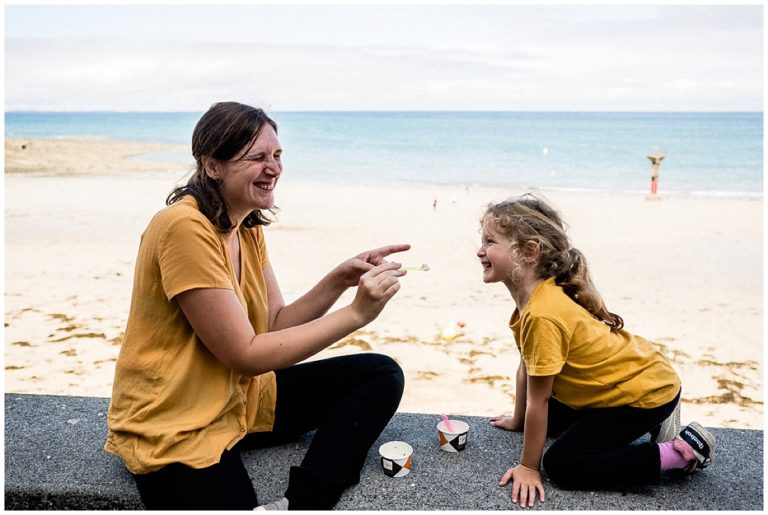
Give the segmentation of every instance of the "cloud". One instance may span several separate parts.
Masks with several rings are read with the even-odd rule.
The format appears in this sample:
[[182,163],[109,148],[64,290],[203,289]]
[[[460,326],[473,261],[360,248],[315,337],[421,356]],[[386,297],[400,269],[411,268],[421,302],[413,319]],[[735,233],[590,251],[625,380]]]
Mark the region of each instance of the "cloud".
[[[390,108],[394,103],[401,108],[417,108],[426,95],[434,94],[436,81],[445,84],[476,84],[476,88],[460,87],[457,94],[472,91],[478,94],[500,75],[520,73],[515,63],[526,57],[518,55],[500,55],[492,58],[473,52],[449,52],[420,49],[376,47],[354,49],[324,46],[179,41],[163,43],[80,39],[53,40],[37,39],[13,39],[6,42],[6,68],[8,79],[6,101],[9,109],[53,109],[65,106],[69,109],[149,109],[194,110],[217,98],[252,96],[287,109],[319,107],[365,109],[367,101],[388,102],[382,109]],[[448,90],[441,98],[450,97]]]
[[[738,38],[724,29],[715,37],[702,35],[699,26],[686,33],[656,29],[647,38],[638,39],[638,32],[599,31],[600,16],[584,16],[580,23],[540,34],[531,27],[486,40],[465,40],[459,35],[411,44],[404,40],[364,45],[265,41],[215,41],[112,37],[11,38],[6,40],[6,109],[11,110],[167,110],[198,111],[221,99],[239,100],[278,110],[751,110],[762,110],[762,59],[760,34],[739,25]],[[641,22],[651,24],[658,11],[652,8]]]

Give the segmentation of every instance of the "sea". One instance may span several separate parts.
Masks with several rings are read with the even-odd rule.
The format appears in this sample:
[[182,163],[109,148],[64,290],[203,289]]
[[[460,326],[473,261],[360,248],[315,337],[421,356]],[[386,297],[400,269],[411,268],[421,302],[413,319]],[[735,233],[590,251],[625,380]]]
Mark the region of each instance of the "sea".
[[[692,196],[741,196],[761,198],[763,194],[764,146],[763,112],[704,113],[695,112],[344,112],[269,112],[278,125],[278,134],[283,150],[284,171],[299,179],[347,183],[507,187],[510,191],[537,190],[614,191],[644,194],[650,191],[652,165],[648,155],[662,153],[658,184],[659,193]],[[92,137],[189,145],[193,129],[202,112],[6,112],[5,117],[6,138],[49,138]],[[151,153],[140,158],[193,162],[190,153]]]

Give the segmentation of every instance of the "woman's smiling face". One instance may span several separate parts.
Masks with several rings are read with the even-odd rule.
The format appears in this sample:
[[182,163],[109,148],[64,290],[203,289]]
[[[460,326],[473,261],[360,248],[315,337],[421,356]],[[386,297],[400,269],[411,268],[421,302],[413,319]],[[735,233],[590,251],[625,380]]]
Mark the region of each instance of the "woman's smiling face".
[[241,220],[251,212],[255,210],[269,209],[274,206],[274,189],[282,172],[282,165],[281,158],[282,150],[275,131],[269,124],[265,124],[256,139],[250,144],[245,146],[231,161],[216,161],[214,177],[221,181],[220,192],[227,203],[230,215],[234,219]]

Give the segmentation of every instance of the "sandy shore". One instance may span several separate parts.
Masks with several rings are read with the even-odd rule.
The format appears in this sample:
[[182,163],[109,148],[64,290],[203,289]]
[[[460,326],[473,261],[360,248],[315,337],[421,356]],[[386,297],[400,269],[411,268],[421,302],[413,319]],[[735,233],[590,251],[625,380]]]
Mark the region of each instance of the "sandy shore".
[[26,173],[38,175],[79,175],[124,173],[142,171],[160,171],[175,170],[179,168],[179,163],[168,163],[144,160],[135,158],[148,153],[161,152],[190,152],[186,145],[171,145],[155,143],[129,142],[90,138],[73,138],[65,140],[55,139],[17,139],[5,140],[5,173]]
[[[323,352],[318,357],[371,350],[392,355],[406,371],[407,384],[401,411],[486,415],[512,411],[513,383],[519,356],[506,323],[515,305],[502,285],[483,285],[476,255],[479,240],[477,220],[485,203],[523,192],[487,188],[389,187],[295,182],[287,169],[277,192],[279,221],[266,229],[270,254],[287,301],[298,297],[334,265],[357,252],[388,243],[410,242],[414,247],[400,259],[407,265],[429,264],[430,272],[412,272],[402,280],[403,288],[378,320]],[[81,140],[12,140],[6,142],[5,213],[6,248],[5,307],[5,385],[8,392],[110,396],[114,366],[129,306],[134,261],[141,233],[174,184],[186,177],[187,163],[159,163],[131,158],[146,152],[179,151],[178,146]],[[763,428],[763,309],[762,200],[666,197],[655,203],[637,195],[551,192],[544,194],[560,208],[570,226],[573,241],[588,257],[595,280],[611,310],[624,316],[626,328],[661,344],[683,378],[683,420],[697,419],[709,426]],[[458,320],[466,324],[452,339],[440,335]]]

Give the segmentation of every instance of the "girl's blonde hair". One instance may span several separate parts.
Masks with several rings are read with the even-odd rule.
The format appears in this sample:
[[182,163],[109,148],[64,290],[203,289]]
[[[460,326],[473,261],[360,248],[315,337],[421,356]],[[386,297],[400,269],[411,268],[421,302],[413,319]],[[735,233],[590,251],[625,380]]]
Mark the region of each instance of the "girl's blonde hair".
[[609,312],[601,296],[592,282],[584,255],[571,245],[560,216],[555,209],[544,201],[529,193],[497,203],[490,203],[481,219],[481,224],[490,223],[520,249],[524,249],[527,242],[534,242],[538,244],[540,253],[535,265],[536,271],[541,278],[555,277],[555,284],[560,286],[567,295],[615,331],[621,330],[625,324],[619,315]]

